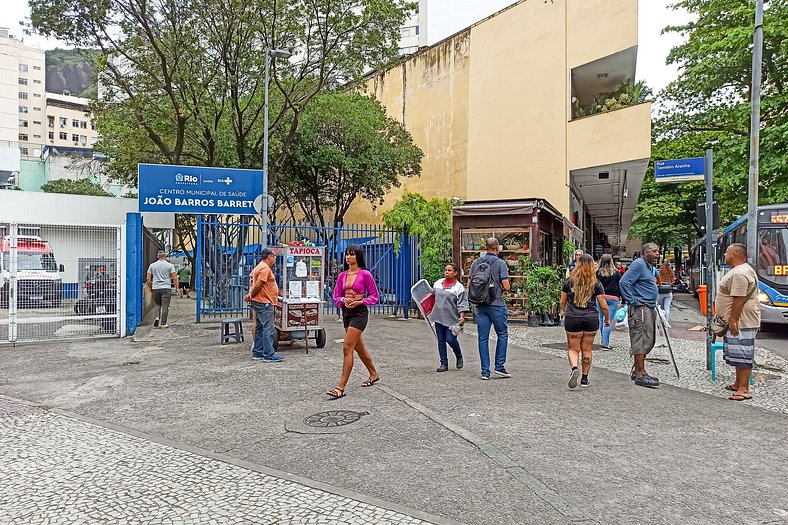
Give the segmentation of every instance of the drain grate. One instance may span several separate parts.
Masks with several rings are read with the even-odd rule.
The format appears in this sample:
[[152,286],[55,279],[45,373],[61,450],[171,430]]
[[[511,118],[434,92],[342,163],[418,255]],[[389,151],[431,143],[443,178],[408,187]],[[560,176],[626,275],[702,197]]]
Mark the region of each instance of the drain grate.
[[359,421],[362,417],[370,414],[367,412],[359,412],[347,410],[331,410],[310,415],[304,418],[304,423],[310,427],[321,428],[329,428],[345,426]]

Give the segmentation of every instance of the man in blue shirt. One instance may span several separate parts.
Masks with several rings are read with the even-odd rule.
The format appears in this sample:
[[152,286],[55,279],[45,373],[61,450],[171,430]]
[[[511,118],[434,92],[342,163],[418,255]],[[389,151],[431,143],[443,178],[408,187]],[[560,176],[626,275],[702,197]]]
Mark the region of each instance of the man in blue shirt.
[[504,378],[512,377],[505,367],[508,338],[507,308],[502,296],[502,291],[510,291],[510,284],[507,264],[498,256],[499,248],[499,241],[492,237],[487,239],[486,244],[487,253],[477,259],[472,263],[469,273],[472,278],[481,262],[487,262],[490,267],[490,275],[495,286],[495,298],[490,304],[477,304],[475,313],[478,333],[478,343],[481,365],[481,379],[486,380],[491,378],[489,347],[489,337],[491,326],[495,329],[497,338],[495,356],[494,374],[499,377]]
[[633,262],[621,279],[619,284],[621,293],[628,305],[628,323],[631,346],[630,353],[634,358],[634,365],[631,376],[637,386],[656,387],[660,384],[657,378],[647,374],[645,368],[645,357],[654,347],[656,340],[656,330],[658,289],[654,272],[654,266],[659,259],[660,249],[655,243],[647,243],[642,248],[642,256]]

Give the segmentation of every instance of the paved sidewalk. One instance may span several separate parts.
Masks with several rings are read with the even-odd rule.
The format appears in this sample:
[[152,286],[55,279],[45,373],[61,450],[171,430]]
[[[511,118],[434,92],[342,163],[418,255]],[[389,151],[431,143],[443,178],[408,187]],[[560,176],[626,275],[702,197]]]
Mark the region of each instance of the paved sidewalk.
[[160,443],[0,397],[0,512],[0,524],[64,524],[115,523],[148,525],[167,525],[265,523],[273,524],[416,525],[429,523],[392,510],[338,495],[173,446]]
[[[216,326],[177,325],[166,331],[143,328],[138,339],[0,348],[0,393],[33,401],[210,451],[467,524],[558,523],[664,524],[788,523],[788,420],[784,414],[682,388],[665,385],[656,390],[635,387],[626,375],[595,366],[591,388],[571,391],[566,387],[568,369],[564,358],[543,353],[542,344],[562,345],[561,331],[547,329],[510,347],[508,364],[514,378],[481,382],[474,337],[460,336],[466,357],[466,368],[438,374],[435,341],[423,321],[373,318],[364,335],[383,379],[373,388],[358,387],[367,375],[358,362],[345,398],[332,402],[322,393],[336,384],[341,364],[341,325],[328,318],[329,346],[306,354],[301,346],[281,349],[286,361],[277,365],[250,361],[249,344],[220,346]],[[350,424],[331,428],[340,419]],[[318,413],[345,411],[327,417]]]

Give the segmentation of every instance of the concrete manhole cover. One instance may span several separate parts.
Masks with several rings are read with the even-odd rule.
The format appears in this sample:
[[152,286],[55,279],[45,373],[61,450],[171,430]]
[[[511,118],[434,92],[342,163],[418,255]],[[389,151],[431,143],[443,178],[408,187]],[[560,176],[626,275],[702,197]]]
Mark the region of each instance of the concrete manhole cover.
[[[339,409],[326,410],[306,415],[294,416],[285,422],[286,431],[304,434],[332,434],[349,432],[364,428],[377,421],[378,416],[374,410],[367,407],[351,405]],[[332,401],[326,403],[344,402],[344,400]]]
[[314,427],[321,428],[338,427],[351,424],[360,420],[362,416],[370,415],[368,412],[360,412],[345,410],[333,410],[331,411],[321,412],[308,416],[304,419],[304,423],[309,426]]

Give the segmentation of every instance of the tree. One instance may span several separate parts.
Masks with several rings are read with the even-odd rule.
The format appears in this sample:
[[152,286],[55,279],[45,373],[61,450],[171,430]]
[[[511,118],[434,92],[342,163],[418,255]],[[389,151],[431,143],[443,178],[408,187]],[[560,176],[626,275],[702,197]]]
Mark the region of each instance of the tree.
[[410,134],[401,123],[387,116],[381,104],[375,99],[352,92],[327,92],[316,98],[304,112],[289,155],[282,169],[282,175],[277,190],[277,198],[286,204],[292,214],[302,213],[311,221],[323,226],[340,224],[354,201],[361,196],[375,205],[383,202],[383,197],[391,188],[400,186],[400,178],[420,175],[423,153],[413,142]]
[[48,182],[41,186],[41,190],[48,193],[57,193],[113,197],[114,195],[106,191],[97,183],[89,179],[80,179],[76,180],[64,179],[56,179]]
[[[751,84],[752,38],[755,3],[751,0],[678,0],[673,7],[686,9],[693,19],[683,25],[668,27],[664,31],[679,33],[687,37],[687,42],[672,49],[667,61],[680,67],[681,75],[659,95],[665,108],[655,123],[656,142],[673,141],[679,149],[688,142],[698,147],[691,150],[691,156],[702,156],[709,142],[701,146],[699,137],[715,139],[715,198],[719,201],[723,221],[727,221],[746,212],[749,147],[749,119]],[[762,205],[788,201],[788,93],[788,1],[767,1],[764,17],[764,30],[759,201]]]
[[452,202],[445,198],[435,198],[428,200],[420,194],[406,191],[401,199],[388,211],[383,214],[383,222],[386,227],[392,229],[401,235],[405,233],[418,236],[418,242],[420,253],[420,261],[423,277],[431,283],[443,276],[445,265],[452,260],[452,229],[451,224]]

